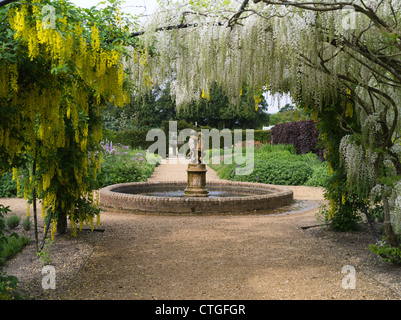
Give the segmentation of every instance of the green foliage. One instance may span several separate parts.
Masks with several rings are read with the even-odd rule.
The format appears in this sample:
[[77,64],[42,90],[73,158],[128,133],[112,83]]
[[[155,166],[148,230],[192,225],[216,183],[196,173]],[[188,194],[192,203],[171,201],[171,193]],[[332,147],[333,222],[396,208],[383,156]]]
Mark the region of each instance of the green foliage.
[[[115,144],[119,143],[119,144],[128,146],[134,149],[146,149],[150,147],[156,141],[146,141],[146,137],[149,129],[145,128],[141,129],[133,128],[134,129],[117,131],[110,130],[106,130],[106,134],[107,140],[111,141]],[[254,130],[254,142],[267,143],[270,141],[270,131],[266,130]],[[178,133],[182,130],[187,128],[192,129],[199,131],[203,129],[212,129],[209,127],[196,127],[192,124],[187,122],[184,120],[178,120],[177,123],[177,129]],[[166,137],[168,137],[169,127],[169,121],[165,120],[167,121],[162,121],[160,128],[164,131]],[[242,141],[245,141],[246,137],[246,132],[244,129],[242,132]],[[221,147],[224,146],[224,139],[225,138],[221,137],[219,142]],[[234,142],[234,132],[235,131],[231,130],[231,141]],[[209,147],[212,148],[212,139],[210,136],[209,143]],[[168,154],[168,146],[166,143],[166,154]]]
[[384,218],[384,213],[383,206],[381,205],[377,205],[371,208],[370,207],[369,213],[372,220],[376,220],[379,222],[383,222]]
[[254,93],[249,90],[243,89],[242,95],[237,104],[230,103],[228,97],[218,85],[214,83],[210,89],[210,95],[209,99],[200,99],[198,103],[193,103],[177,110],[177,120],[184,120],[190,123],[196,123],[200,126],[208,126],[219,129],[227,128],[231,129],[238,128],[252,128],[257,129],[268,124],[270,115],[267,113],[268,105],[262,94],[257,110],[255,110],[255,102]]
[[0,178],[0,198],[5,197],[3,198],[16,197],[17,195],[17,184],[15,180],[12,180],[12,173],[10,172],[5,172]]
[[8,205],[7,207],[2,204],[0,204],[0,240],[2,235],[3,237],[3,231],[5,227],[5,220],[4,215],[12,211],[11,210]]
[[[200,127],[214,127],[219,129],[226,128],[260,128],[264,125],[268,125],[270,116],[267,112],[267,104],[262,95],[262,100],[259,104],[258,110],[255,110],[255,103],[253,95],[244,91],[238,105],[230,103],[227,97],[219,87],[215,84],[210,90],[210,99],[200,99],[197,103],[193,103],[177,110],[175,101],[171,98],[169,84],[163,88],[154,88],[149,94],[139,97],[133,98],[123,109],[114,107],[110,104],[101,112],[102,120],[105,128],[116,131],[129,130],[148,130],[152,128],[161,128],[163,121],[175,120],[180,121],[184,121],[190,124],[184,128],[189,128],[196,123]],[[146,144],[132,146],[135,147],[146,147]],[[121,143],[128,144],[126,141],[118,140]],[[267,140],[257,140],[260,141],[269,141]]]
[[25,245],[29,243],[30,239],[26,237],[21,237],[14,233],[8,236],[5,235],[4,231],[6,227],[6,220],[3,216],[11,212],[10,208],[0,204],[0,296],[0,300],[20,299],[21,297],[20,293],[18,289],[18,279],[13,276],[9,276],[1,270],[1,267],[5,264],[6,260],[10,258],[20,251]]
[[[254,158],[254,163],[252,167],[246,169],[248,174],[238,175],[239,170],[243,170],[244,165],[241,166],[234,163],[230,164],[226,164],[222,163],[217,165],[210,164],[210,166],[216,170],[220,178],[229,180],[253,182],[281,185],[307,185],[322,186],[317,183],[323,181],[325,175],[321,168],[326,165],[320,161],[315,154],[301,155],[297,155],[292,145],[264,145],[259,150],[255,149]],[[311,181],[312,177],[315,180]]]
[[26,231],[28,231],[32,229],[32,223],[29,217],[27,217],[23,220],[22,225],[23,229]]
[[260,152],[267,153],[275,153],[285,151],[289,152],[292,155],[296,155],[296,151],[294,146],[290,144],[279,144],[275,145],[271,144],[266,144],[261,147]]
[[313,172],[311,176],[307,181],[305,184],[307,186],[311,186],[318,187],[318,186],[322,187],[326,187],[328,182],[328,167],[327,162],[321,162],[320,164],[316,164],[311,166]]
[[131,182],[146,181],[150,176],[160,161],[160,157],[155,157],[156,164],[147,162],[145,151],[141,150],[130,149],[129,147],[121,144],[116,144],[108,143],[104,145],[105,152],[104,161],[101,168],[101,172],[97,178],[98,188],[113,184]]
[[14,276],[9,276],[4,272],[0,270],[0,300],[11,300],[22,299],[22,297],[18,289],[18,279]]
[[37,255],[39,259],[43,264],[44,265],[48,265],[52,264],[52,261],[50,255],[50,248],[53,243],[55,242],[48,238],[44,241],[46,242],[43,247],[43,249],[37,252]]
[[175,102],[171,99],[168,85],[163,90],[159,88],[155,88],[149,93],[143,96],[138,96],[132,97],[131,102],[123,107],[125,108],[116,108],[109,103],[106,108],[101,111],[101,115],[104,128],[110,130],[117,131],[137,129],[138,130],[148,130],[152,128],[157,128],[161,126],[162,121],[167,121],[176,118]]
[[392,247],[390,245],[383,241],[379,241],[375,244],[373,244],[369,245],[369,249],[376,254],[382,258],[382,260],[389,262],[394,264],[401,265],[401,250],[400,248]]
[[[347,176],[345,168],[340,156],[339,147],[342,139],[347,133],[332,119],[338,119],[338,115],[342,113],[344,105],[347,101],[340,96],[332,101],[325,101],[321,109],[317,108],[314,111],[317,120],[317,128],[319,132],[319,139],[316,147],[325,149],[325,160],[326,172],[330,171],[329,175],[323,173],[324,168],[321,168],[322,178],[315,176],[308,183],[312,183],[316,180],[322,179],[322,185],[325,189],[325,198],[330,202],[329,206],[322,206],[319,214],[325,222],[329,224],[331,229],[337,231],[348,231],[360,229],[358,223],[361,219],[361,214],[363,206],[363,199],[355,189],[350,188],[347,182]],[[347,124],[356,132],[360,131],[356,117],[351,118],[347,118]],[[300,99],[299,104],[304,108],[302,98]],[[307,108],[305,108],[309,112],[313,111]],[[315,174],[319,175],[318,169]]]
[[[29,238],[25,237],[21,237],[17,234],[13,233],[10,235],[5,235],[4,231],[6,227],[13,229],[20,224],[20,217],[16,215],[12,215],[6,219],[5,219],[4,215],[10,212],[9,206],[5,207],[6,206],[0,204],[0,266],[4,264],[6,260],[13,256],[22,249],[25,245],[29,243]],[[1,295],[1,289],[0,292]]]
[[278,113],[270,115],[270,119],[269,123],[270,125],[274,125],[298,121],[302,121],[311,119],[310,115],[303,110],[302,109],[295,111],[295,107],[288,104],[286,105],[280,109]]
[[268,144],[270,141],[270,131],[268,130],[254,130],[254,141],[256,141],[260,142],[264,144]]
[[328,225],[331,230],[341,232],[353,231],[360,230],[359,222],[361,221],[361,217],[359,211],[357,211],[350,205],[344,205],[336,207],[334,216],[332,214],[332,208],[325,205],[322,205],[317,215],[323,218],[324,222]]
[[20,236],[16,233],[12,233],[11,235],[6,237],[4,245],[0,253],[0,265],[3,264],[17,253],[20,252],[25,245],[29,244],[30,240],[28,237],[22,237]]
[[303,185],[308,180],[312,173],[312,169],[306,164],[302,162],[298,161],[294,161],[294,162],[277,157],[278,158],[272,158],[269,162],[261,161],[256,161],[254,170],[248,177],[247,175],[246,181],[252,181],[280,185]]
[[114,132],[114,134],[113,143],[119,143],[123,145],[130,146],[131,148],[146,149],[155,142],[151,141],[146,141],[146,137],[148,130],[146,129],[138,129],[134,128],[134,129],[120,131]]
[[11,229],[15,229],[18,225],[19,226],[21,219],[21,217],[16,215],[12,215],[6,219],[6,223],[7,227]]

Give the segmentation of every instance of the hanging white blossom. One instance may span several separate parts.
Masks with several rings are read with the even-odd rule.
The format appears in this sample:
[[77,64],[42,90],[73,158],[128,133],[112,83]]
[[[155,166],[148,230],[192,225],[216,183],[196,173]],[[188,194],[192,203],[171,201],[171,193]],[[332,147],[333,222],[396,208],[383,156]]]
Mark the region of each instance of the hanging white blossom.
[[[354,115],[361,125],[363,138],[357,144],[351,135],[343,138],[340,149],[347,170],[349,183],[377,188],[374,165],[378,158],[375,149],[385,153],[382,158],[395,164],[400,162],[399,136],[401,131],[401,125],[398,117],[401,113],[401,35],[397,22],[400,18],[401,0],[369,1],[356,0],[345,4],[334,0],[316,1],[305,0],[284,2],[263,0],[245,1],[241,3],[226,0],[211,2],[206,8],[201,1],[183,1],[163,6],[150,20],[139,40],[144,53],[140,54],[133,48],[132,61],[126,62],[132,72],[131,79],[139,95],[149,89],[149,78],[154,86],[164,86],[167,82],[171,82],[171,94],[175,100],[178,108],[198,99],[208,99],[210,87],[216,82],[222,87],[232,102],[238,102],[243,89],[253,92],[256,98],[264,89],[273,94],[286,92],[296,101],[300,96],[305,105],[321,108],[327,100],[333,101],[340,94],[349,98],[355,107]],[[393,196],[393,217],[399,217],[399,196]],[[349,113],[345,112],[340,122],[346,129]],[[144,56],[145,63],[139,56]]]

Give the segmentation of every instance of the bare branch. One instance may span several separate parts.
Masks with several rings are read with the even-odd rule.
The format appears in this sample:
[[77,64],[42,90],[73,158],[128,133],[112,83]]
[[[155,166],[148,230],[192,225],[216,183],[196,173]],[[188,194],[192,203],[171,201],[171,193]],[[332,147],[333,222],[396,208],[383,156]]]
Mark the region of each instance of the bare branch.
[[239,9],[238,12],[233,15],[230,19],[228,23],[228,25],[231,29],[233,27],[244,11],[247,6],[249,2],[249,0],[244,0]]

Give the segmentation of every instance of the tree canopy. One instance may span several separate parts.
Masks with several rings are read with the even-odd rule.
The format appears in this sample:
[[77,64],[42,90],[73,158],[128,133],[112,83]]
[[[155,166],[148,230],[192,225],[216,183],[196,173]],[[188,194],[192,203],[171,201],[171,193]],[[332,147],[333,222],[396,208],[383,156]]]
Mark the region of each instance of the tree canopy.
[[108,101],[120,107],[130,99],[124,72],[123,58],[126,43],[133,44],[134,39],[130,38],[131,24],[119,11],[119,1],[113,1],[103,9],[94,8],[88,9],[77,8],[68,1],[23,0],[0,7],[0,35],[2,42],[0,49],[0,174],[13,167],[14,177],[25,190],[25,198],[29,199],[34,191],[42,203],[43,217],[51,220],[60,232],[65,232],[67,217],[71,220],[72,226],[86,222],[93,226],[93,219],[99,212],[92,204],[91,192],[95,188],[94,179],[100,166],[99,142],[103,134],[98,110]]

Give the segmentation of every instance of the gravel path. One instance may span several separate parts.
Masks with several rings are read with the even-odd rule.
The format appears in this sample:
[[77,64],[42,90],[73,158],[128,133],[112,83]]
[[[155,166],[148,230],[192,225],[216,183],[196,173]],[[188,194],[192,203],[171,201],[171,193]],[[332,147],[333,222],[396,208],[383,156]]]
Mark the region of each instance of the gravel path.
[[[106,212],[102,214],[102,226],[104,233],[81,233],[78,238],[76,246],[83,245],[86,253],[80,259],[79,267],[75,267],[65,279],[65,284],[50,298],[76,299],[242,299],[401,299],[401,289],[399,281],[401,277],[399,268],[380,262],[366,247],[375,240],[365,227],[359,232],[345,233],[334,233],[318,228],[304,229],[300,227],[316,225],[316,205],[323,202],[323,194],[321,188],[293,187],[295,200],[313,200],[312,207],[296,210],[291,214],[232,216],[149,216]],[[155,171],[150,180],[158,181],[186,179],[186,163],[177,164],[164,162]],[[340,271],[349,264],[356,269],[356,289],[344,289],[342,285],[345,275]],[[11,263],[8,270],[18,272],[18,265],[27,259],[22,254]],[[216,173],[208,168],[207,179],[218,179]],[[68,263],[59,263],[61,269]]]

